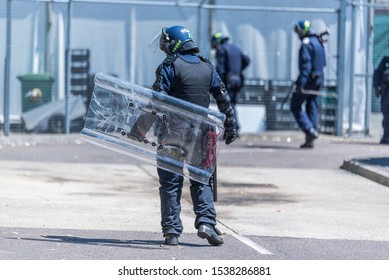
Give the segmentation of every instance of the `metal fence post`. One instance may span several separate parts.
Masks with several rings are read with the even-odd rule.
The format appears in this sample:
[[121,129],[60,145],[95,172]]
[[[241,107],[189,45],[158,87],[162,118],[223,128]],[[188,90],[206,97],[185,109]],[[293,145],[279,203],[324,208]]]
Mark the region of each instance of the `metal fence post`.
[[[373,59],[374,37],[374,9],[370,5],[368,8],[368,16],[367,27],[368,33],[367,56],[367,64],[365,76],[366,92],[367,96],[366,100],[366,104],[365,125],[366,123],[365,135],[369,135],[370,131],[371,112],[372,100],[372,78],[371,78],[373,71]],[[374,3],[374,0],[369,0],[369,4]]]
[[5,136],[8,136],[10,131],[10,117],[9,119],[10,111],[10,70],[11,48],[11,0],[7,0],[7,5],[6,36],[6,53],[4,67],[4,104],[3,116],[4,114],[3,123],[3,131]]
[[353,135],[353,130],[354,108],[354,92],[355,70],[355,41],[356,35],[355,37],[356,27],[356,12],[357,12],[356,8],[354,4],[351,5],[352,9],[351,31],[350,46],[350,55],[349,59],[350,63],[349,84],[349,109],[348,124],[349,122],[348,135],[350,139]]
[[70,134],[70,115],[69,100],[71,93],[71,29],[72,7],[72,0],[68,0],[68,19],[67,23],[66,40],[66,59],[65,63],[66,67],[66,71],[65,96],[65,130],[66,134]]
[[339,24],[339,28],[338,43],[339,41],[338,50],[338,71],[337,78],[338,82],[337,86],[338,98],[337,112],[336,133],[337,136],[343,136],[343,122],[344,104],[345,82],[345,77],[346,69],[345,65],[346,49],[345,40],[346,30],[347,4],[347,0],[342,0],[340,8],[338,26]]

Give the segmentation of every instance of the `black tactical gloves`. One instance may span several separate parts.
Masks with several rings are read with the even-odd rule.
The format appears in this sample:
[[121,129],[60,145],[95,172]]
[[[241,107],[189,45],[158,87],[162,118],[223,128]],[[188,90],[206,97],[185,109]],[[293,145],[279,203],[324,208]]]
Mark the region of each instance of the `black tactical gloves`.
[[230,118],[227,118],[224,124],[225,131],[223,140],[224,139],[226,144],[228,145],[233,142],[236,138],[237,137],[237,133],[235,127],[236,122],[234,118],[232,117],[228,117]]
[[236,130],[235,128],[231,128],[233,129],[229,129],[227,130],[226,128],[224,135],[225,143],[228,145],[233,142],[236,138],[237,135]]
[[382,87],[380,86],[378,86],[377,89],[374,90],[374,93],[376,97],[380,97],[382,93]]

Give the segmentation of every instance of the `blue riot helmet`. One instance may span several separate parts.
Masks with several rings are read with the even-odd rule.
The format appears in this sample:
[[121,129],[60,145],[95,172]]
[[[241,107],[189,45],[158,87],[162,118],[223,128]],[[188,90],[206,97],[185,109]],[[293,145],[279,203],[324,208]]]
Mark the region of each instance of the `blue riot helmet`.
[[159,40],[159,48],[167,54],[170,55],[181,52],[189,51],[193,51],[195,53],[199,53],[199,48],[195,45],[190,33],[188,29],[182,26],[172,26],[167,28],[163,28]]
[[227,41],[229,38],[225,36],[220,32],[218,32],[214,34],[211,38],[211,46],[212,48],[216,48],[225,41]]
[[295,31],[298,35],[300,39],[304,38],[310,31],[311,24],[309,20],[300,20],[295,26]]

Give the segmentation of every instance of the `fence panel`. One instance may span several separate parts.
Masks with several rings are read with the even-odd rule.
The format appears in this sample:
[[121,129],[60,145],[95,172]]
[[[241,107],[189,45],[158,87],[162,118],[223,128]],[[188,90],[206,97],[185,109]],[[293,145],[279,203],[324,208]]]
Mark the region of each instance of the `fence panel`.
[[[289,101],[285,102],[293,82],[298,76],[297,55],[300,42],[293,30],[294,23],[303,18],[309,19],[315,31],[319,32],[329,28],[331,34],[326,45],[326,59],[324,97],[320,97],[320,129],[322,133],[337,134],[337,123],[341,123],[341,134],[346,131],[368,133],[370,111],[378,111],[379,100],[371,95],[371,72],[387,49],[385,42],[388,38],[388,0],[372,5],[369,1],[347,2],[346,38],[338,38],[341,1],[310,1],[311,7],[302,7],[300,2],[280,1],[261,1],[261,5],[244,0],[239,6],[233,1],[137,1],[123,0],[119,1],[65,0],[0,0],[0,34],[5,40],[0,46],[0,57],[6,57],[7,42],[11,42],[10,70],[0,66],[0,87],[5,89],[9,80],[9,113],[5,109],[6,89],[0,99],[0,109],[1,123],[4,127],[4,113],[9,114],[12,132],[18,132],[26,130],[26,112],[46,105],[45,115],[37,118],[28,113],[29,127],[36,123],[35,132],[66,132],[66,118],[70,121],[70,131],[78,131],[82,126],[84,117],[82,107],[87,107],[93,85],[93,77],[96,72],[105,72],[147,87],[153,83],[155,69],[165,56],[161,52],[151,53],[146,45],[162,27],[177,24],[188,26],[202,54],[214,59],[209,43],[210,34],[220,30],[248,52],[252,60],[250,66],[245,70],[246,82],[239,98],[239,106],[257,106],[266,109],[265,118],[250,132],[259,132],[265,130],[298,130],[289,110]],[[345,72],[339,72],[339,40],[345,40],[348,56],[345,60]],[[11,39],[7,40],[7,4],[11,4]],[[346,88],[338,88],[339,78],[345,79]],[[373,24],[368,17],[370,9],[374,10]],[[370,24],[374,26],[374,34],[370,35]],[[350,55],[350,48],[355,47],[356,52]],[[359,37],[361,29],[366,36]],[[338,99],[333,97],[334,92],[338,95]],[[375,43],[369,43],[372,37]],[[353,16],[355,11],[357,21]]]

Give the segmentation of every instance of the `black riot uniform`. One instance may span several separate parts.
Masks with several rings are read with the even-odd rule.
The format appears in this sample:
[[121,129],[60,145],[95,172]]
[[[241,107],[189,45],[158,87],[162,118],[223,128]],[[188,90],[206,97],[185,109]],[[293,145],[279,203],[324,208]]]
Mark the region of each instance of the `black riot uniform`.
[[[216,49],[216,68],[218,73],[222,79],[223,83],[226,85],[227,91],[230,97],[232,107],[236,114],[236,106],[238,95],[240,91],[244,84],[244,80],[243,71],[250,63],[250,59],[246,52],[242,51],[240,47],[233,43],[229,42],[229,38],[225,36],[220,32],[217,32],[212,36],[211,41],[211,47]],[[237,119],[237,124],[236,129],[238,133],[239,129],[239,122]]]
[[380,144],[389,144],[389,56],[384,56],[379,65],[375,70],[373,76],[373,86],[375,90],[375,94],[381,97],[380,103],[381,107],[381,111],[383,115],[382,125],[383,127],[383,135],[380,141]]
[[[168,55],[156,71],[156,79],[152,88],[157,91],[162,91],[169,95],[206,107],[210,106],[210,93],[215,99],[219,110],[226,115],[224,139],[228,145],[236,138],[234,110],[231,106],[228,94],[214,66],[206,59],[197,55],[198,49],[194,44],[187,29],[181,26],[174,26],[162,29],[160,40],[160,48]],[[180,175],[158,168],[160,186],[159,190],[161,202],[161,224],[166,245],[177,245],[179,236],[183,231],[183,226],[180,218],[181,206],[180,202],[184,178]],[[220,233],[216,228],[216,211],[214,206],[212,189],[210,185],[190,180],[190,191],[193,204],[193,209],[196,216],[194,225],[200,238],[206,238],[211,245],[221,245],[224,240],[220,237]],[[178,127],[180,122],[175,122]]]
[[310,29],[310,22],[307,20],[302,20],[295,26],[295,30],[302,42],[299,52],[299,76],[296,83],[296,90],[293,94],[291,101],[291,111],[295,118],[297,123],[306,135],[305,143],[300,146],[302,148],[314,148],[314,141],[319,135],[318,129],[319,115],[318,95],[304,94],[304,90],[308,90],[319,91],[323,84],[324,78],[324,74],[323,69],[326,65],[325,49],[322,43],[316,34],[312,33]]

